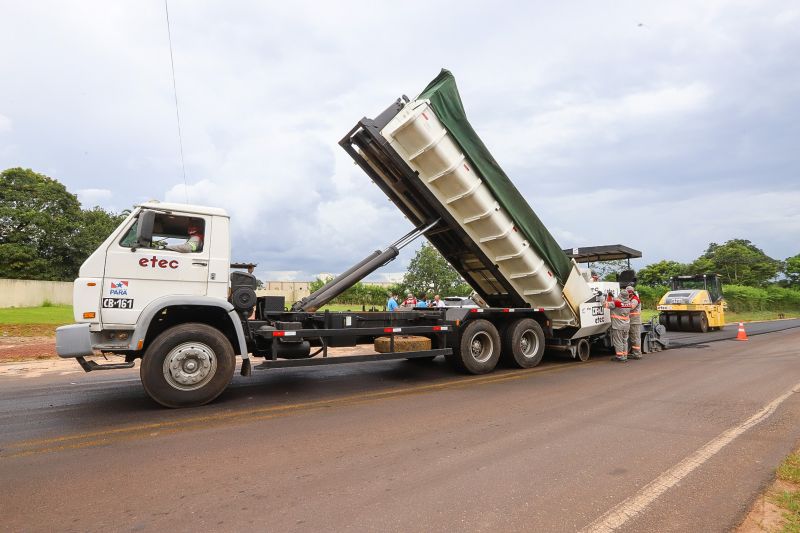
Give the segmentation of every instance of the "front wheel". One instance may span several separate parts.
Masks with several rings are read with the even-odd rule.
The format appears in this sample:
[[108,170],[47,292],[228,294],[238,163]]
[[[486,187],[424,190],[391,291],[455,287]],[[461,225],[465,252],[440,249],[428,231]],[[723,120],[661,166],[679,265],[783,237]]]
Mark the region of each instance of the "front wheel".
[[199,323],[187,323],[170,328],[160,334],[148,347],[143,358],[140,370],[140,377],[145,390],[152,399],[164,406],[173,408],[199,406],[207,403],[218,397],[231,381],[235,368],[235,356],[233,348],[227,338],[217,329],[208,325]]

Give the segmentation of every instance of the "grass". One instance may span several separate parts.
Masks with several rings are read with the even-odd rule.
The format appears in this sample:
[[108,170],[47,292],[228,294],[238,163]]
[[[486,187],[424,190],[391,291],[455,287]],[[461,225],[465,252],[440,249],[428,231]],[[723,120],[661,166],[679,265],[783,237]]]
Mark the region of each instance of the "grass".
[[792,483],[800,485],[800,450],[788,456],[780,466],[777,471],[778,477],[783,480]]
[[74,322],[72,306],[56,306],[51,304],[50,306],[33,307],[25,308],[4,308],[0,309],[0,325],[41,324],[63,325]]
[[0,308],[0,336],[7,337],[36,337],[55,336],[55,327],[74,322],[72,306],[55,305],[27,308]]
[[800,533],[800,489],[800,456],[800,452],[795,452],[787,457],[777,470],[777,477],[781,480],[794,486],[794,490],[783,490],[774,494],[771,496],[772,502],[784,511],[782,514],[784,521],[781,525],[781,533]]

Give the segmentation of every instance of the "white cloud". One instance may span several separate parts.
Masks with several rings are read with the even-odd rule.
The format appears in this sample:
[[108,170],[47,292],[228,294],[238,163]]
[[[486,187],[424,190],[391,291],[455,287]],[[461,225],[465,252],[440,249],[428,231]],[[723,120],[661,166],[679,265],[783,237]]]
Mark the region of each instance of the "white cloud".
[[694,82],[685,85],[662,87],[636,91],[609,98],[601,98],[590,95],[573,93],[560,93],[550,103],[549,108],[528,117],[507,117],[502,121],[489,124],[489,134],[493,146],[499,146],[498,155],[502,160],[511,165],[534,161],[538,164],[560,166],[572,166],[576,163],[569,156],[577,147],[587,145],[617,145],[627,137],[637,135],[644,129],[656,130],[671,127],[704,110],[714,91],[704,82]]
[[111,190],[108,189],[92,188],[80,189],[76,193],[81,204],[84,208],[91,208],[97,206],[102,206],[106,205],[113,195]]
[[310,281],[302,279],[298,279],[303,273],[299,271],[265,271],[255,270],[255,276],[263,281],[293,281],[297,280]]
[[12,130],[12,122],[10,118],[0,113],[0,133],[8,132]]
[[[174,0],[170,10],[188,189],[183,189],[163,6],[151,3],[10,3],[0,19],[0,47],[17,53],[0,55],[0,134],[0,168],[26,166],[58,178],[86,204],[115,202],[124,206],[153,197],[223,206],[232,214],[233,254],[239,260],[259,262],[259,271],[311,279],[314,272],[342,270],[411,229],[409,224],[336,143],[362,116],[374,116],[403,93],[414,96],[444,65],[455,72],[470,121],[562,244],[637,243],[652,259],[689,257],[709,242],[742,235],[779,257],[797,253],[794,219],[788,201],[798,193],[800,103],[796,96],[800,73],[794,66],[800,51],[797,8],[792,2],[755,3],[744,1],[590,4],[519,3],[492,10],[480,2],[406,1],[403,13],[424,13],[424,24],[398,24],[397,6],[360,0],[341,3],[242,1],[236,7]],[[606,208],[623,204],[620,193],[629,199],[637,219],[632,223],[608,214]],[[413,251],[411,247],[372,279],[402,271]],[[379,28],[379,37],[365,40],[363,28]],[[777,231],[776,212],[786,221]],[[759,212],[743,208],[758,201]]]
[[[800,190],[777,192],[753,190],[744,193],[740,191],[717,191],[710,195],[701,190],[687,190],[680,200],[656,199],[643,203],[636,200],[649,196],[647,190],[627,190],[603,189],[589,193],[553,198],[557,202],[567,202],[586,221],[584,231],[574,240],[564,240],[560,242],[565,248],[619,243],[630,246],[643,252],[642,265],[652,263],[664,258],[688,262],[702,254],[711,242],[721,243],[734,238],[749,239],[775,259],[783,259],[790,254],[784,250],[797,250],[797,237],[800,233]],[[771,236],[767,242],[764,236]]]

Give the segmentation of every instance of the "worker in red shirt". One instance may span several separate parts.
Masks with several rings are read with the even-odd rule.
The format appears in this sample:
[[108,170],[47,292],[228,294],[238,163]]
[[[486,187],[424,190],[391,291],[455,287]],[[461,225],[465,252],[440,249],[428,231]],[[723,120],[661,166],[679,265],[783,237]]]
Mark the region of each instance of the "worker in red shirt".
[[639,295],[636,293],[633,285],[628,285],[626,291],[629,295],[629,300],[632,306],[629,315],[630,320],[629,335],[629,341],[631,350],[630,357],[633,359],[642,359],[641,344],[642,323],[641,314],[641,301]]
[[409,292],[406,298],[403,302],[402,305],[406,307],[410,307],[412,308],[416,306],[417,304],[417,299],[412,295],[414,294]]
[[607,299],[606,306],[611,310],[612,340],[615,350],[615,356],[610,359],[616,362],[627,362],[629,327],[630,329],[630,316],[631,304],[628,291],[623,289],[616,300],[609,292]]

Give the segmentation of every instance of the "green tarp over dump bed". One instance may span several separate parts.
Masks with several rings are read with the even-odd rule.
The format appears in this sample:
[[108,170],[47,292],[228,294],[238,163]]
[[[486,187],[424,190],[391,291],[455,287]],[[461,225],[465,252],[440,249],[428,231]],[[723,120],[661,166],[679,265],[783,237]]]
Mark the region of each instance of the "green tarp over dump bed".
[[448,70],[444,69],[423,91],[417,99],[428,99],[437,115],[481,176],[500,204],[504,208],[535,251],[541,256],[564,285],[571,270],[571,263],[561,248],[496,161],[467,120],[454,77]]

